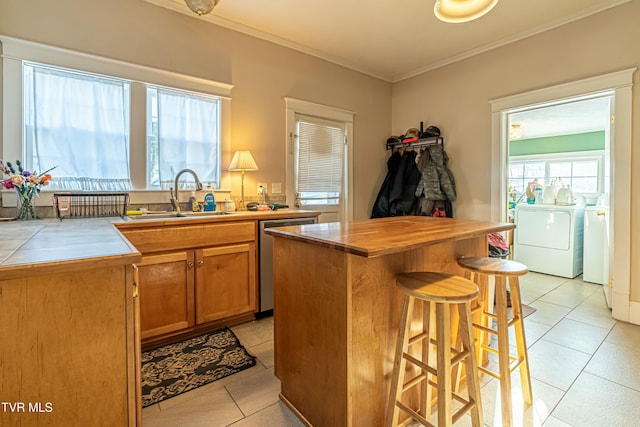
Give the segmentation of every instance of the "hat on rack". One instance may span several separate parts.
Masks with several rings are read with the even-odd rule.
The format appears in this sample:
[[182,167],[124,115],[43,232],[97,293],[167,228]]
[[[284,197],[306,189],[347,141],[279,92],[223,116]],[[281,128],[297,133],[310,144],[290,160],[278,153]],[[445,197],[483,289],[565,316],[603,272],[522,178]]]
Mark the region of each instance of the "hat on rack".
[[398,143],[402,141],[402,137],[400,136],[390,136],[387,140],[387,144]]
[[417,141],[419,138],[420,131],[416,128],[411,128],[409,129],[408,129],[404,136],[403,140],[403,143],[408,143]]
[[440,131],[438,127],[434,126],[430,126],[419,136],[422,138],[427,138],[431,137],[440,136]]

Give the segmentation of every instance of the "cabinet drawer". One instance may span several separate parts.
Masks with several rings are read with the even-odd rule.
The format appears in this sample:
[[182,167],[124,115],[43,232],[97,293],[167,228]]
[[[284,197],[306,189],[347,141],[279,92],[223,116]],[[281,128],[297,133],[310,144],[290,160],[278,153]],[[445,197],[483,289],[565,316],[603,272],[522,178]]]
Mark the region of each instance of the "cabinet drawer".
[[204,224],[169,226],[128,230],[120,230],[123,234],[140,252],[144,253],[194,248],[252,241],[256,240],[256,221],[238,221],[219,224]]

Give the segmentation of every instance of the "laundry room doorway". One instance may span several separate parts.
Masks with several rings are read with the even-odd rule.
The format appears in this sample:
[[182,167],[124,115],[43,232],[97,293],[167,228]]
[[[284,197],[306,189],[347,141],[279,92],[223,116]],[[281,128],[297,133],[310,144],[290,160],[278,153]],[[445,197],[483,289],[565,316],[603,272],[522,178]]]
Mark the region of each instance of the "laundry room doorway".
[[640,324],[640,303],[631,302],[630,211],[631,163],[631,87],[634,68],[605,75],[489,101],[492,108],[492,185],[492,220],[509,221],[516,203],[532,196],[526,192],[529,182],[538,182],[542,185],[558,184],[569,188],[586,203],[595,204],[598,197],[604,195],[611,206],[610,217],[610,255],[609,284],[611,291],[611,305],[614,318]]

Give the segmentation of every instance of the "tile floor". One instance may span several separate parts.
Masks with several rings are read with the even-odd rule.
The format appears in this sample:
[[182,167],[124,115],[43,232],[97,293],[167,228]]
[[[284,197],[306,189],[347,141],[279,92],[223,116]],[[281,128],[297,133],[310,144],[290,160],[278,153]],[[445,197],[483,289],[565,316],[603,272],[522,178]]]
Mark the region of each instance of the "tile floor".
[[[521,279],[523,303],[538,309],[524,320],[529,353],[534,399],[533,405],[524,405],[518,388],[519,378],[517,371],[513,374],[514,426],[573,427],[640,426],[640,326],[614,321],[605,302],[602,286],[565,278],[529,273]],[[259,361],[254,367],[200,388],[143,409],[143,427],[167,426],[297,427],[302,425],[285,405],[278,400],[279,382],[273,374],[273,317],[232,328],[242,343]],[[491,427],[501,425],[498,381],[489,377],[483,380],[482,393],[485,424]],[[466,415],[456,425],[471,426],[470,418]]]

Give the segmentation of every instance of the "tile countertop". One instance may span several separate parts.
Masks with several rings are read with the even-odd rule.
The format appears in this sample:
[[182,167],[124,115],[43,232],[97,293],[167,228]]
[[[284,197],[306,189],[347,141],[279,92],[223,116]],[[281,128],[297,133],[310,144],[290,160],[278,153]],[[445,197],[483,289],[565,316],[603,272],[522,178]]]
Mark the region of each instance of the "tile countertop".
[[47,219],[28,221],[8,221],[0,223],[0,280],[65,271],[105,266],[133,264],[140,261],[142,254],[119,232],[119,228],[155,227],[164,225],[195,224],[199,223],[318,216],[318,211],[288,210],[262,212],[237,212],[233,214],[208,217],[167,218],[148,220],[124,220],[120,217],[72,219]]
[[113,265],[133,264],[141,259],[141,255],[121,234],[114,226],[114,222],[122,221],[118,218],[94,218],[67,220],[48,219],[28,221],[14,221],[3,223],[0,227],[0,238],[3,243],[0,249],[0,280],[52,273],[68,270],[78,270]]

